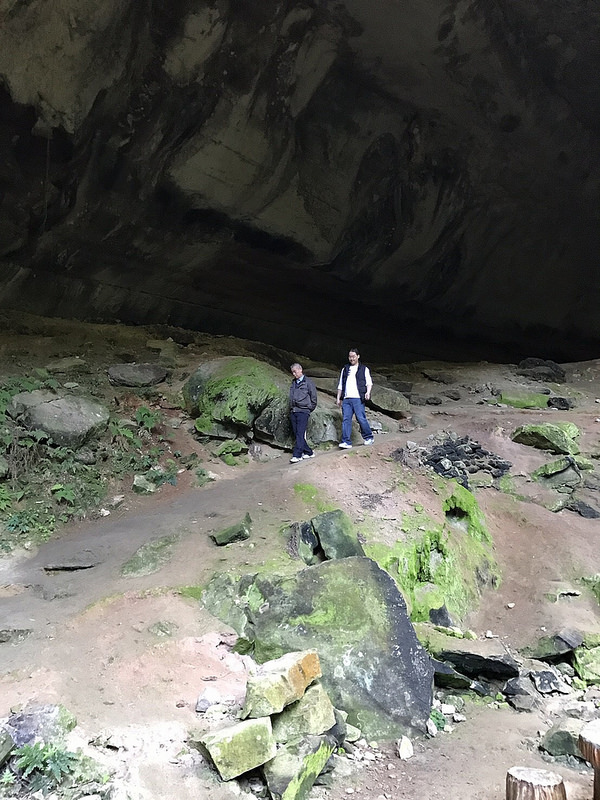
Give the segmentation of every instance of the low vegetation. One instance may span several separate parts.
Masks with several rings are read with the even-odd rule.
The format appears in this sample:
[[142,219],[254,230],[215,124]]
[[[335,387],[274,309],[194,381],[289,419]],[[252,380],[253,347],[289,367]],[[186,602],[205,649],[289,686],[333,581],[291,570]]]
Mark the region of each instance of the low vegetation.
[[145,474],[154,485],[176,482],[180,452],[167,459],[170,444],[165,434],[161,411],[142,402],[129,418],[113,413],[105,436],[88,446],[75,450],[56,444],[43,430],[27,430],[11,417],[8,411],[13,397],[20,392],[57,389],[59,384],[42,370],[36,370],[36,377],[13,377],[5,379],[0,387],[0,519],[0,551],[9,552],[17,546],[28,546],[48,539],[61,524],[98,513],[109,492],[118,490],[123,479],[136,473]]

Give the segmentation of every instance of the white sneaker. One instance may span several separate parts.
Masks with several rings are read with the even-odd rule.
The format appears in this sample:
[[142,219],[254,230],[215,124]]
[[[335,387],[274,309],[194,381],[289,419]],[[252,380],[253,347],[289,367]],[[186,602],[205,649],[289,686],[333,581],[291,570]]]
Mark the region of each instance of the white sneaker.
[[370,437],[372,438],[369,438],[364,440],[364,445],[372,445],[374,442],[374,438]]
[[304,459],[311,459],[315,457],[315,454],[313,453],[311,454],[303,454],[301,458]]
[[293,457],[291,458],[290,459],[290,463],[297,463],[301,461],[302,460],[301,457]]
[[352,447],[352,445],[344,442],[340,442],[338,446],[342,449],[351,449]]

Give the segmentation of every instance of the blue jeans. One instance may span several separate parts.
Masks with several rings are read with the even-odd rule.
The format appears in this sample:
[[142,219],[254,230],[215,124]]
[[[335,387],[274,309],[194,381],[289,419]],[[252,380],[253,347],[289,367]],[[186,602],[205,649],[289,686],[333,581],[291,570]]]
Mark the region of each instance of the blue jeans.
[[291,412],[291,422],[292,428],[295,438],[295,445],[293,449],[293,457],[299,458],[304,454],[311,455],[313,452],[306,442],[306,431],[309,419],[309,412],[299,411]]
[[360,428],[363,439],[369,439],[373,437],[372,431],[366,417],[363,402],[358,398],[345,398],[342,403],[343,420],[342,423],[342,443],[351,444],[352,417],[355,415]]

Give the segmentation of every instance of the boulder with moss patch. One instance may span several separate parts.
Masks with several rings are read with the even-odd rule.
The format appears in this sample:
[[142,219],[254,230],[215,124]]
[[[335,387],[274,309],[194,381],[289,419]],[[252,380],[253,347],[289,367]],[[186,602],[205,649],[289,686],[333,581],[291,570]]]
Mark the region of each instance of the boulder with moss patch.
[[281,371],[267,364],[250,357],[235,356],[219,358],[201,365],[188,380],[182,390],[186,408],[191,415],[196,417],[196,427],[199,432],[214,436],[214,430],[221,427],[236,434],[250,430],[255,420],[267,406],[275,400],[284,398],[287,394],[287,384]]
[[552,423],[528,424],[520,426],[512,433],[511,437],[513,441],[544,450],[548,450],[560,454],[575,455],[579,453],[579,448],[576,440],[579,436],[580,432],[576,425],[570,422],[557,422]]
[[[240,580],[238,609],[242,603],[249,623],[244,630],[251,639],[256,660],[263,662],[288,652],[310,648],[318,651],[323,671],[322,682],[335,706],[348,712],[348,722],[361,728],[366,736],[391,738],[411,730],[423,731],[431,709],[433,668],[429,657],[418,641],[407,614],[405,601],[391,577],[370,559],[361,556],[325,562],[305,569],[293,576],[247,577]],[[227,610],[223,605],[207,606],[214,613]],[[203,598],[206,604],[215,593],[206,592]]]

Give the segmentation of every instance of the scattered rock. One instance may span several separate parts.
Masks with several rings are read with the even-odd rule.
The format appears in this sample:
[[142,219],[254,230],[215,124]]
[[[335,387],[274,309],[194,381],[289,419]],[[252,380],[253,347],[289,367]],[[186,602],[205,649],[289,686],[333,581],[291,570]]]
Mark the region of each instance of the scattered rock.
[[210,534],[210,538],[219,546],[223,546],[233,542],[247,540],[250,536],[252,520],[248,512],[242,521],[226,528],[216,533]]
[[161,365],[149,363],[143,363],[141,364],[134,363],[130,364],[120,364],[109,367],[108,372],[108,376],[111,383],[118,386],[139,387],[153,386],[164,381],[168,374],[166,369]]
[[135,475],[132,486],[133,491],[139,494],[151,494],[157,492],[157,484],[150,480],[144,475]]
[[255,719],[249,719],[216,731],[205,734],[200,741],[210,756],[222,779],[227,781],[264,764],[275,757],[277,753],[277,747],[272,732],[271,720],[268,716]]
[[330,731],[336,724],[336,718],[333,705],[326,691],[320,683],[316,683],[307,688],[303,696],[298,700],[286,706],[283,711],[272,720],[273,732],[277,743],[284,743],[308,734],[313,735],[319,735]]
[[[286,706],[302,698],[307,688],[313,681],[321,676],[321,666],[316,649],[296,652],[290,652],[279,658],[267,662],[258,667],[256,673],[248,678],[245,704],[241,714],[242,718],[251,717],[261,717],[281,712]],[[331,725],[335,723],[334,718]]]
[[402,738],[396,742],[396,752],[398,756],[401,760],[408,760],[413,757],[414,751],[412,743],[408,737],[402,735]]
[[546,733],[541,742],[540,747],[554,757],[570,755],[582,759],[582,755],[579,746],[579,736],[585,724],[583,720],[570,718],[566,718],[554,724],[550,730]]
[[337,746],[334,737],[325,736],[307,736],[286,745],[278,750],[274,758],[263,766],[263,772],[272,800],[305,800],[317,777],[321,772]]

